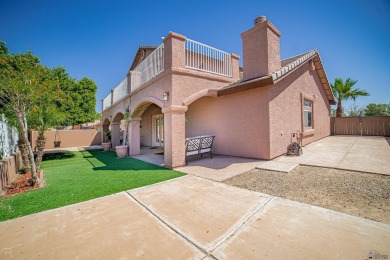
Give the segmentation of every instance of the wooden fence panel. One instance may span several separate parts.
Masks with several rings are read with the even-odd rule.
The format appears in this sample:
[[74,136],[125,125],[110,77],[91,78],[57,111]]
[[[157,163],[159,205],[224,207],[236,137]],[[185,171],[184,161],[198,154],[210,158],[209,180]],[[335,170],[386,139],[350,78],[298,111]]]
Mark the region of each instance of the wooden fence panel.
[[390,136],[390,116],[371,116],[369,117],[341,117],[331,118],[331,131],[332,135],[352,135],[375,136]]

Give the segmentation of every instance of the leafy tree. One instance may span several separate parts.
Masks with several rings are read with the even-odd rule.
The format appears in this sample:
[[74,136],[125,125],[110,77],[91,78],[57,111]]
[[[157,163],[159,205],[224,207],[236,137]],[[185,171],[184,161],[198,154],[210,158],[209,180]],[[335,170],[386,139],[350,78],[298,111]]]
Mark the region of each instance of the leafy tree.
[[[354,102],[350,107],[349,105],[349,108],[347,112],[347,115],[350,117],[354,117],[363,116],[364,112],[364,106],[359,105]],[[344,114],[343,115],[344,117]]]
[[388,104],[379,104],[371,103],[367,105],[364,111],[364,115],[367,116],[390,116],[390,103]]
[[73,125],[78,124],[89,122],[93,122],[95,120],[96,112],[96,95],[97,87],[93,80],[88,78],[84,77],[79,81],[77,83],[77,87],[78,97],[76,106],[79,111],[78,115],[75,119]]
[[95,119],[96,120],[101,120],[102,118],[102,117],[101,113],[96,112]]
[[336,115],[337,117],[341,117],[343,112],[342,105],[342,101],[345,100],[352,99],[355,101],[358,96],[367,96],[370,94],[364,90],[361,90],[357,88],[355,89],[352,87],[358,82],[349,78],[347,78],[344,82],[344,80],[340,78],[336,78],[334,82],[331,86],[332,90],[337,101],[337,106]]
[[8,54],[9,52],[8,47],[7,47],[5,42],[1,40],[0,41],[0,55]]
[[[31,52],[15,54],[8,52],[8,48],[0,47],[1,52],[0,55],[0,103],[4,109],[14,114],[19,128],[20,140],[25,148],[22,152],[27,152],[29,164],[25,167],[31,167],[31,171],[33,176],[33,183],[38,183],[37,170],[34,160],[34,155],[28,139],[28,129],[27,118],[41,100],[55,99],[56,95],[60,93],[58,85],[53,81],[52,72],[49,68],[42,66],[38,57]],[[0,42],[0,46],[5,46],[5,42]]]
[[63,67],[57,67],[53,69],[53,72],[59,80],[61,87],[63,91],[63,99],[58,104],[60,111],[66,114],[66,120],[64,123],[68,125],[75,125],[83,123],[90,122],[95,120],[96,113],[95,109],[96,101],[96,96],[97,86],[92,80],[85,77],[78,81],[75,79],[70,77],[69,75]]
[[[337,109],[332,107],[331,108],[331,117],[336,117]],[[346,110],[343,106],[342,111],[343,111],[342,114],[343,117],[348,116],[345,112]]]

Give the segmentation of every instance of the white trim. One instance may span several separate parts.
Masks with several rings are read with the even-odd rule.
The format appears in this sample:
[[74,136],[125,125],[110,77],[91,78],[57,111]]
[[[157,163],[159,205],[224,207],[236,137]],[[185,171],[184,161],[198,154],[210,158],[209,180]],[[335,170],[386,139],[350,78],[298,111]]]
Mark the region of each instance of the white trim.
[[[163,114],[152,115],[152,146],[164,146],[164,118]],[[160,138],[160,140],[157,140],[156,131],[156,119],[159,118],[160,128],[159,126],[160,134],[159,132]]]

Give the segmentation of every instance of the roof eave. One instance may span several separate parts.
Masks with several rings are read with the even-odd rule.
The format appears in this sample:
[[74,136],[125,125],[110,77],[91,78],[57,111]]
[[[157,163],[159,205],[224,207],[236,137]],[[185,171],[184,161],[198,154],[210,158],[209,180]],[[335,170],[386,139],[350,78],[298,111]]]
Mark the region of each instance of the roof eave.
[[272,76],[268,75],[263,77],[243,82],[237,85],[234,85],[230,87],[223,88],[219,90],[218,91],[217,96],[223,96],[248,90],[275,84],[273,79]]

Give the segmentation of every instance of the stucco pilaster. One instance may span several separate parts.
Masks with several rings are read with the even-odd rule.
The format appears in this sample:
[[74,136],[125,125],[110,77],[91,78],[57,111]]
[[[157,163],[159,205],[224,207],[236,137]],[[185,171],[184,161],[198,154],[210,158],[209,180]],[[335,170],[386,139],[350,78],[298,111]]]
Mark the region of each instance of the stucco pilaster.
[[232,53],[231,58],[232,56],[232,78],[236,80],[239,80],[240,77],[239,72],[239,62],[240,56],[236,54]]
[[185,164],[185,113],[189,107],[183,106],[171,106],[161,110],[164,114],[164,162],[166,167],[174,168],[186,165]]
[[111,123],[111,137],[112,147],[114,150],[116,146],[120,145],[120,122],[115,122]]
[[181,68],[185,67],[185,44],[186,37],[182,35],[172,32],[170,32],[164,39],[164,69],[166,70],[170,68],[176,67],[177,68]]
[[131,156],[140,154],[140,122],[142,118],[141,117],[137,117],[135,118],[130,118],[129,123],[128,132],[128,136],[129,154]]

